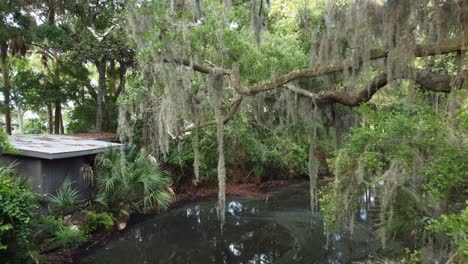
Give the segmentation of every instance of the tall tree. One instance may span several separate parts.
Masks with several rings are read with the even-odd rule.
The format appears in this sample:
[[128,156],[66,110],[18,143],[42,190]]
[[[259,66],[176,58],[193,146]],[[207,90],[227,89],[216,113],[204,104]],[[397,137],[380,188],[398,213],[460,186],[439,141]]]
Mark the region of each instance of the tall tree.
[[23,1],[19,0],[9,0],[1,2],[0,6],[0,14],[2,18],[0,22],[0,65],[2,69],[3,86],[6,132],[10,135],[12,131],[11,122],[11,87],[9,57],[10,52],[14,55],[16,54],[25,55],[26,51],[26,40],[30,37],[29,32],[31,24],[31,20],[25,13],[23,9]]
[[[126,1],[117,3],[111,2],[103,2],[96,5],[92,2],[85,1],[79,9],[74,11],[75,19],[73,26],[74,33],[78,36],[78,43],[71,50],[73,59],[85,62],[90,62],[94,64],[98,75],[98,82],[96,96],[96,106],[95,129],[98,133],[105,129],[105,124],[104,120],[108,112],[106,108],[106,100],[112,100],[114,104],[118,97],[125,88],[127,69],[133,65],[134,52],[131,44],[125,33],[123,24],[124,20],[122,16],[125,9]],[[118,86],[116,81],[118,77],[119,81]]]

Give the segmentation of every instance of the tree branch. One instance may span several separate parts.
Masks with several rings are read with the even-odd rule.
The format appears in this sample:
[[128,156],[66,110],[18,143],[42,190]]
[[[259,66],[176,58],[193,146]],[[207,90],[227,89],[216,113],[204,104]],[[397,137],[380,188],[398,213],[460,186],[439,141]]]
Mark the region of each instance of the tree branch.
[[357,95],[350,95],[345,93],[334,91],[323,91],[318,94],[313,93],[290,84],[285,85],[285,87],[294,92],[306,97],[313,99],[317,105],[324,105],[328,104],[339,103],[346,106],[357,106],[365,102],[369,101],[376,92],[387,84],[387,74],[383,73],[374,78],[368,86],[360,91]]
[[[222,74],[230,77],[231,85],[240,96],[229,105],[229,114],[224,120],[224,124],[231,120],[238,109],[242,101],[244,96],[251,96],[261,92],[268,91],[273,89],[285,87],[294,92],[306,97],[314,99],[317,105],[322,105],[338,103],[347,106],[355,107],[370,100],[376,92],[388,84],[387,74],[383,73],[374,78],[367,87],[358,92],[356,95],[352,95],[336,91],[323,91],[317,94],[308,91],[288,83],[301,78],[310,78],[340,72],[348,69],[352,69],[353,65],[348,63],[323,67],[318,67],[292,71],[270,82],[244,87],[240,86],[240,81],[239,72],[237,67],[232,70],[207,67],[200,65],[191,63],[187,60],[173,59],[164,59],[164,62],[181,64],[190,67],[195,71],[207,74],[215,73],[219,75],[221,70]],[[463,45],[463,38],[459,37],[440,42],[435,44],[423,45],[416,45],[414,51],[415,57],[422,57],[455,52],[460,51],[464,51],[468,48]],[[417,70],[413,80],[425,89],[437,92],[442,92],[447,93],[451,91],[451,76],[447,75],[438,75],[428,71],[422,70]],[[385,49],[375,49],[370,51],[370,59],[375,60],[387,57],[389,52]],[[215,120],[210,120],[199,125],[186,128],[181,132],[187,132],[217,124]]]
[[[345,64],[334,66],[320,67],[298,70],[293,71],[282,76],[273,81],[262,84],[259,84],[248,87],[250,94],[253,94],[274,89],[282,86],[292,81],[302,78],[310,78],[340,72],[346,69],[351,69],[353,64],[347,63],[343,63]],[[416,45],[414,52],[416,57],[422,57],[450,53],[467,49],[463,46],[463,42],[461,38],[456,38],[435,44],[425,45]],[[388,56],[388,50],[382,49],[375,49],[370,52],[371,54],[370,59],[373,60],[384,58]]]
[[[229,106],[228,105],[229,111],[229,113],[227,117],[225,117],[223,123],[225,124],[229,122],[232,119],[239,108],[244,97],[241,94],[238,98],[231,102]],[[182,133],[193,131],[199,129],[213,125],[217,124],[216,120],[212,120],[210,121],[204,122],[196,126],[189,127],[182,130]]]
[[[166,58],[162,60],[167,63],[174,63],[184,65],[190,67],[195,71],[202,73],[208,74],[213,73],[216,68],[202,66],[202,65],[190,63],[191,62],[187,60],[177,59],[166,59]],[[231,70],[227,69],[220,69],[223,71],[223,75],[229,75],[231,74]]]
[[[288,83],[283,86],[298,94],[315,100],[317,105],[323,105],[337,103],[347,106],[352,106],[350,107],[358,106],[363,103],[369,101],[375,93],[388,84],[386,73],[382,73],[373,79],[367,87],[363,89],[356,95],[352,95],[335,91],[324,91],[317,94],[311,92]],[[451,91],[451,76],[447,75],[438,75],[425,70],[417,70],[416,72],[414,81],[419,84],[424,89],[437,92],[442,92],[447,93]]]

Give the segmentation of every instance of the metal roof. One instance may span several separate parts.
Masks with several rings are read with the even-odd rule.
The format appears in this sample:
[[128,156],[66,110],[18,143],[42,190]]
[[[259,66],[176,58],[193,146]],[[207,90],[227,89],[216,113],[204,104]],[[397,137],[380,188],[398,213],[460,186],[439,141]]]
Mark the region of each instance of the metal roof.
[[10,143],[18,152],[12,154],[17,155],[31,157],[46,159],[57,159],[89,155],[100,153],[106,151],[107,149],[121,146],[122,144],[107,142],[98,140],[88,139],[73,136],[61,135],[40,134],[38,135],[17,135],[8,137]]

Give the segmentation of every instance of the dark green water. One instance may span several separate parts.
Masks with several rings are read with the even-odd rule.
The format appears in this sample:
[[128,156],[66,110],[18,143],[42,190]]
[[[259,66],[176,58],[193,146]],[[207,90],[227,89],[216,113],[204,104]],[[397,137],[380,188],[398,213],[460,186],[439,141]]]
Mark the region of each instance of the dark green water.
[[[330,237],[328,245],[319,216],[310,213],[308,183],[272,193],[266,197],[250,199],[234,198],[228,199],[227,206],[226,223],[221,234],[215,208],[216,200],[212,199],[194,203],[162,214],[127,230],[120,238],[103,247],[95,249],[87,255],[79,260],[79,263],[223,263],[350,263],[354,260],[361,260],[370,255],[383,255],[380,243],[374,239],[367,223],[367,212],[361,209],[356,215],[356,223],[353,235],[338,234]],[[402,249],[396,244],[389,247],[395,249]]]

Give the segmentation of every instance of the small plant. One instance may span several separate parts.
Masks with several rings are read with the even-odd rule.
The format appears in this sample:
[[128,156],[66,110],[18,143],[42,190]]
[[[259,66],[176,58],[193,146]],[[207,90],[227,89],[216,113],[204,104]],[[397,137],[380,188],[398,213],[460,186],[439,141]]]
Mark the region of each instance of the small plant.
[[94,212],[92,211],[88,211],[87,214],[86,228],[85,229],[89,232],[90,232],[107,229],[113,226],[114,222],[113,217],[109,214],[105,212],[99,213]]
[[57,218],[53,216],[50,215],[48,216],[41,217],[40,221],[37,228],[42,235],[42,236],[49,237],[55,236],[54,235],[65,227],[65,223],[64,222],[61,218]]
[[50,241],[53,247],[65,248],[69,248],[75,246],[76,246],[85,240],[86,238],[85,232],[77,227],[78,226],[67,226],[62,229],[56,232],[54,236]]
[[73,183],[68,176],[62,184],[58,189],[56,195],[51,195],[49,198],[49,202],[52,207],[52,211],[59,214],[64,215],[70,214],[74,212],[79,209],[81,202],[78,193],[76,189],[72,187]]
[[416,264],[421,263],[421,252],[418,250],[411,251],[410,249],[406,248],[405,251],[405,257],[401,260],[400,261],[401,263],[412,264]]

